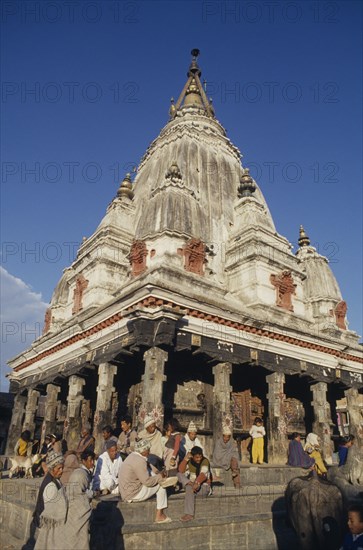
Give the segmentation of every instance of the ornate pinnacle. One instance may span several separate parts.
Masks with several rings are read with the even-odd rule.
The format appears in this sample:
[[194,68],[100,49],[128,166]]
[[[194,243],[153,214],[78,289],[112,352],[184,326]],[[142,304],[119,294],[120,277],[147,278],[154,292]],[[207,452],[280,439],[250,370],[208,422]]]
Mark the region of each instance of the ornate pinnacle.
[[[170,117],[172,120],[176,115],[176,114],[181,108],[186,107],[190,108],[190,107],[198,109],[198,114],[205,114],[209,117],[214,118],[214,110],[207,98],[206,93],[200,80],[201,71],[197,63],[197,58],[200,53],[198,49],[192,49],[192,61],[187,74],[188,79],[175,105],[172,105],[169,111]],[[204,109],[205,113],[201,110]]]
[[250,196],[255,192],[257,186],[256,185],[252,177],[250,176],[248,168],[245,168],[241,176],[240,180],[240,184],[238,188],[238,197],[240,198]]
[[305,231],[302,225],[300,226],[300,230],[299,232],[300,236],[298,241],[299,247],[306,246],[310,246],[310,240]]
[[134,195],[133,191],[132,190],[132,185],[131,174],[127,173],[120,186],[117,192],[117,197],[121,198],[123,197],[127,197],[131,200],[133,199]]
[[174,98],[171,98],[170,103],[171,101],[171,104],[169,110],[169,114],[172,119],[174,117],[176,112],[176,108],[174,102]]
[[193,49],[191,52],[192,57],[192,61],[188,71],[187,76],[192,76],[196,73],[200,78],[201,74],[201,71],[198,65],[197,60],[198,57],[200,53],[200,49]]

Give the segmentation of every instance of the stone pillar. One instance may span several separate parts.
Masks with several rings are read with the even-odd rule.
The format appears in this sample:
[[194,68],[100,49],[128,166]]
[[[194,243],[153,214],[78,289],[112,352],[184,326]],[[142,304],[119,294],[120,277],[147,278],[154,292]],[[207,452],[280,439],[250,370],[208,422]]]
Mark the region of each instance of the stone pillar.
[[358,390],[354,387],[344,391],[347,403],[347,409],[349,416],[349,433],[355,436],[355,445],[362,449],[363,447],[363,424],[362,409],[360,405],[360,396]]
[[6,455],[13,455],[15,445],[20,436],[22,429],[23,420],[27,398],[19,393],[15,396],[13,409],[11,422],[9,428],[6,449]]
[[311,388],[313,395],[313,399],[312,404],[314,412],[313,432],[319,436],[321,444],[321,448],[324,460],[329,464],[332,464],[332,454],[334,449],[331,437],[331,430],[332,422],[330,405],[326,398],[327,388],[327,384],[324,382],[319,382],[311,386]]
[[45,413],[43,423],[42,425],[41,442],[43,442],[46,434],[53,433],[56,431],[57,425],[56,419],[58,403],[57,398],[58,394],[60,390],[60,387],[53,384],[47,384],[47,391],[45,405]]
[[94,417],[94,424],[93,435],[95,438],[95,453],[100,454],[103,445],[102,428],[108,424],[112,424],[112,411],[111,407],[112,401],[112,395],[115,390],[113,383],[114,376],[117,371],[117,367],[108,363],[101,363],[98,368],[98,377],[97,398],[96,409]]
[[213,367],[214,380],[213,399],[213,442],[215,443],[222,433],[222,424],[226,422],[226,423],[231,425],[231,430],[233,431],[231,408],[231,400],[230,396],[232,389],[230,385],[230,375],[232,371],[231,363],[228,362],[224,363],[219,363]]
[[266,377],[268,388],[268,409],[267,430],[268,462],[272,464],[286,464],[287,460],[288,443],[287,432],[287,426],[284,403],[286,397],[284,391],[285,375],[281,372],[274,372]]
[[78,444],[80,437],[82,424],[81,415],[81,410],[83,398],[83,387],[85,384],[85,380],[79,376],[73,375],[69,377],[69,390],[67,400],[68,404],[67,409],[67,417],[64,423],[64,431],[63,436],[67,442],[69,450],[75,450]]
[[162,427],[162,417],[164,409],[162,401],[163,383],[166,379],[164,372],[164,367],[168,357],[167,352],[157,347],[152,347],[144,353],[145,369],[144,374],[142,377],[143,382],[142,393],[142,407],[147,413],[151,413],[154,410],[158,410],[160,418],[159,423],[156,418],[157,427]]
[[29,389],[25,411],[25,415],[22,430],[29,430],[32,438],[34,436],[35,426],[35,416],[37,409],[38,405],[38,401],[40,394],[40,392],[33,389]]

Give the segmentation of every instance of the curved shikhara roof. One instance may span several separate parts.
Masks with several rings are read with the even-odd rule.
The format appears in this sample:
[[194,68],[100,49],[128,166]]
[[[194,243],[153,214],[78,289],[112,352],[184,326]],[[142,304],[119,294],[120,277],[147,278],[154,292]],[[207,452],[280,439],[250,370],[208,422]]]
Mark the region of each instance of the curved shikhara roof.
[[[213,242],[227,236],[229,230],[234,221],[234,209],[240,178],[243,172],[240,159],[240,153],[225,135],[224,129],[217,121],[202,114],[198,108],[184,107],[176,118],[168,123],[156,140],[152,143],[141,162],[134,186],[136,213],[136,238],[145,238],[166,229],[201,238],[206,242]],[[266,203],[258,186],[253,196],[265,207],[269,226],[274,230],[273,222]],[[175,162],[180,172],[178,181],[168,182],[167,173]]]

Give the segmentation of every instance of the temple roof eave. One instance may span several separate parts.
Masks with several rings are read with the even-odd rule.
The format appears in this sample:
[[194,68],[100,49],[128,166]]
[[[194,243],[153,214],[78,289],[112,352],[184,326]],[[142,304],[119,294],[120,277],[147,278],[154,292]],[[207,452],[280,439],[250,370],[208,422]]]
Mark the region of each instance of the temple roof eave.
[[[69,348],[66,352],[62,351],[68,346],[62,344],[69,333],[66,329],[55,335],[44,336],[40,341],[36,341],[30,349],[9,361],[9,365],[14,369],[19,368],[25,360],[34,359],[43,352],[49,352],[43,357],[42,362],[45,370],[58,356],[58,362],[61,354],[63,359],[69,354],[74,357],[75,349],[78,353],[89,351],[99,345],[103,345],[114,338],[114,331],[126,326],[125,321],[121,320],[124,313],[135,308],[142,312],[139,305],[145,302],[155,304],[160,301],[160,308],[164,302],[171,308],[185,316],[187,310],[192,311],[200,309],[200,303],[196,297],[194,301],[189,298],[185,301],[185,296],[176,292],[169,292],[165,289],[153,285],[149,280],[145,280],[145,286],[134,294],[131,290],[128,297],[119,298],[106,310],[86,319],[80,328],[83,328],[83,334],[75,334],[76,340],[69,344]],[[362,356],[362,349],[360,345],[349,346],[344,342],[338,341],[328,335],[323,336],[290,329],[282,321],[280,329],[282,337],[288,342],[290,338],[301,338],[309,345],[314,346],[318,345],[349,357],[348,349],[356,356]],[[274,328],[264,320],[254,319],[247,309],[243,314],[240,309],[234,309],[232,303],[226,308],[207,303],[203,304],[204,318],[208,319],[208,315],[223,318],[230,318],[232,323],[242,324],[248,322],[247,327],[257,326],[256,331],[265,331],[273,333],[279,333],[279,326],[274,322]],[[53,345],[56,355],[52,358],[46,359]],[[92,329],[98,322],[98,335],[92,336]],[[234,332],[232,325],[230,329],[225,329],[226,334]],[[148,297],[152,294],[161,298],[153,298],[151,303]],[[156,315],[155,305],[151,309],[151,314]],[[120,309],[121,300],[127,306]],[[254,344],[252,336],[248,335],[248,339]],[[113,319],[111,324],[107,324],[107,320]],[[60,349],[54,347],[61,343]],[[180,306],[173,305],[179,302]],[[219,338],[219,334],[215,333],[216,337]],[[83,336],[84,342],[80,341]],[[15,373],[15,378],[19,377]]]

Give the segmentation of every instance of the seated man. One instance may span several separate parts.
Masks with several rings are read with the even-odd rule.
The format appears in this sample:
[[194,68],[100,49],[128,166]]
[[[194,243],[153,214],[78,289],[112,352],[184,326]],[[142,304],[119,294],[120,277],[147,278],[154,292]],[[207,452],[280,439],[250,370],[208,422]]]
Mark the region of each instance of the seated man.
[[122,458],[125,459],[130,453],[134,451],[134,445],[137,438],[137,434],[136,430],[132,426],[132,419],[130,415],[125,415],[121,420],[121,427],[122,431],[118,439],[118,449],[120,453]]
[[144,421],[144,429],[139,432],[139,438],[147,440],[150,444],[150,452],[148,457],[148,461],[155,469],[155,471],[162,471],[164,466],[163,458],[163,454],[164,450],[162,440],[162,434],[157,428],[155,420],[153,417],[146,415]]
[[88,425],[82,427],[80,440],[76,449],[76,452],[79,458],[80,458],[81,453],[85,451],[90,451],[94,452],[95,444],[95,440],[93,436],[91,434],[91,427]]
[[181,439],[179,450],[179,459],[180,461],[184,458],[187,453],[189,453],[194,446],[199,446],[203,451],[203,448],[197,435],[197,428],[194,422],[192,420],[188,426],[186,435]]
[[195,507],[195,498],[198,496],[209,496],[211,493],[211,481],[210,464],[207,458],[203,456],[203,451],[199,446],[194,446],[191,451],[187,453],[179,465],[178,479],[179,481],[185,489],[184,514],[180,519],[185,522],[194,519]]
[[109,425],[107,425],[102,428],[102,437],[103,435],[104,443],[102,449],[102,453],[106,451],[106,445],[107,441],[112,441],[116,442],[117,445],[118,441],[118,438],[112,434],[112,427]]
[[238,452],[235,441],[233,440],[231,431],[228,427],[224,427],[222,437],[218,438],[214,447],[212,462],[213,467],[220,468],[227,470],[231,469],[233,482],[235,488],[240,488],[240,482],[239,461]]
[[107,450],[101,454],[97,461],[92,487],[94,492],[99,492],[102,494],[118,494],[118,474],[122,459],[117,451],[117,442],[110,440],[106,442]]
[[172,520],[163,512],[167,507],[167,497],[166,490],[161,485],[165,479],[164,474],[160,474],[152,475],[149,470],[147,461],[150,450],[150,442],[142,439],[135,442],[135,451],[130,454],[120,466],[119,475],[119,489],[122,499],[128,503],[144,501],[156,494],[157,507],[155,523],[166,523]]

